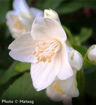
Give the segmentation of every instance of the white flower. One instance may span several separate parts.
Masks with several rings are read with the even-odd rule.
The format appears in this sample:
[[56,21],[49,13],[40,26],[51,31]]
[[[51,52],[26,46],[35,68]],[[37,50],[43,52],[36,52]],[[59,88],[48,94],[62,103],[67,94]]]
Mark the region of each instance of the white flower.
[[48,87],[54,81],[56,77],[61,80],[65,80],[69,78],[73,75],[73,72],[69,62],[67,50],[66,45],[66,38],[67,40],[66,34],[61,25],[57,21],[52,18],[45,18],[41,16],[37,16],[34,21],[32,25],[32,28],[31,35],[24,35],[16,39],[9,47],[10,51],[11,50],[9,54],[10,54],[11,57],[17,60],[24,62],[28,62],[33,63],[31,66],[31,75],[33,82],[34,87],[38,90],[38,91]]
[[88,56],[89,60],[96,62],[96,45],[95,44],[91,46],[88,50]]
[[11,32],[13,37],[15,38],[19,37],[25,33],[26,32],[31,32],[31,29],[34,18],[39,14],[43,15],[42,14],[44,13],[40,10],[35,8],[29,8],[25,0],[14,0],[13,5],[14,10],[8,12],[6,16],[7,20],[7,24],[10,30],[10,32]]

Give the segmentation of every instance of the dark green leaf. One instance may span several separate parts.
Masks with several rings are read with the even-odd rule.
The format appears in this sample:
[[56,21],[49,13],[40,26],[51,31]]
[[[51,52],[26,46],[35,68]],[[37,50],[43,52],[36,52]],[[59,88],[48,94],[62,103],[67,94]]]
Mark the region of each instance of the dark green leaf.
[[31,64],[27,63],[18,62],[18,64],[16,64],[16,71],[23,72],[27,70],[30,70],[30,65]]
[[84,96],[85,86],[85,80],[84,76],[84,72],[83,69],[84,71],[83,67],[77,74],[77,82],[78,80],[77,84],[78,82],[78,87],[80,94],[81,97]]
[[45,92],[45,90],[38,92],[36,91],[32,85],[32,81],[30,75],[30,73],[26,73],[18,79],[11,85],[9,87],[4,93],[1,98],[4,99],[12,99],[10,100],[15,99],[21,100],[19,99],[23,100],[21,99],[25,100],[23,99],[29,100],[33,100],[34,101],[36,105],[42,105],[43,104],[50,105],[48,104],[53,105],[62,105],[62,104],[57,102],[57,103],[51,101],[47,96]]
[[67,3],[65,2],[58,8],[57,12],[61,14],[74,12],[75,11],[81,8],[82,8],[82,3],[74,2],[75,1]]
[[5,22],[6,19],[5,18],[6,14],[8,11],[10,7],[10,0],[0,0],[0,20],[1,22]]
[[[42,9],[51,9],[49,8],[53,9],[57,8],[63,0],[56,0],[58,1],[54,0],[38,0],[38,3],[37,1],[36,6]],[[43,2],[43,6],[42,4]]]
[[86,7],[92,9],[96,9],[96,1],[94,0],[84,0],[86,1],[82,0],[72,0],[74,1],[70,1],[66,2],[65,0],[62,4],[63,5],[59,5],[61,6],[57,9],[58,13],[60,13],[61,14],[74,12],[82,8]]
[[92,96],[96,97],[96,66],[93,67],[93,66],[89,68],[86,69],[88,70],[85,70],[85,83],[86,85],[85,90],[88,95],[92,97],[94,97]]
[[2,85],[9,81],[11,78],[19,74],[20,74],[20,72],[16,70],[16,64],[19,62],[14,62],[6,72],[5,71],[0,80],[0,85]]
[[82,28],[80,33],[78,37],[79,42],[82,43],[86,41],[87,39],[88,41],[88,37],[89,39],[92,34],[92,29]]

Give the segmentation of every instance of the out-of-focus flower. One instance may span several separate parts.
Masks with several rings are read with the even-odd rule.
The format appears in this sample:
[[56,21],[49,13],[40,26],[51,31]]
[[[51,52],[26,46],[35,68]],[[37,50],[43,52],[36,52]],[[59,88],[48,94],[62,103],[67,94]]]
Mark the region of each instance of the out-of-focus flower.
[[11,44],[10,43],[9,49],[11,50],[9,54],[10,54],[11,57],[17,60],[24,62],[28,62],[33,63],[31,66],[31,75],[33,82],[34,87],[38,90],[38,91],[48,87],[54,81],[56,77],[61,80],[65,80],[69,78],[73,75],[73,71],[70,65],[70,63],[68,57],[66,42],[65,42],[67,38],[66,35],[66,34],[62,27],[60,23],[55,20],[55,19],[48,17],[37,16],[34,21],[32,25],[32,28],[31,35],[24,35],[18,38]]
[[94,61],[92,62],[96,62],[96,45],[95,44],[91,46],[88,50],[88,56],[89,60]]
[[12,37],[16,38],[21,36],[26,32],[31,32],[31,29],[34,18],[39,14],[43,15],[42,14],[44,13],[40,10],[35,8],[29,8],[29,7],[26,2],[25,0],[14,0],[13,5],[14,10],[8,12],[6,16],[7,20],[7,24],[9,28],[11,33],[12,33]]

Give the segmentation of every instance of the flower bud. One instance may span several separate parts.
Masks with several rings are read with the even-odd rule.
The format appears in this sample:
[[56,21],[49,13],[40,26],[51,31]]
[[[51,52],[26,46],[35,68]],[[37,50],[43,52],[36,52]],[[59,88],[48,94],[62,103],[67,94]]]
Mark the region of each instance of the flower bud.
[[96,62],[96,45],[92,45],[88,50],[88,56],[89,60]]
[[83,60],[82,55],[77,51],[72,48],[70,48],[70,63],[73,69],[78,70],[80,70],[82,66]]
[[46,9],[44,11],[44,18],[52,18],[59,22],[60,23],[59,17],[57,13],[53,10],[49,9],[50,10]]

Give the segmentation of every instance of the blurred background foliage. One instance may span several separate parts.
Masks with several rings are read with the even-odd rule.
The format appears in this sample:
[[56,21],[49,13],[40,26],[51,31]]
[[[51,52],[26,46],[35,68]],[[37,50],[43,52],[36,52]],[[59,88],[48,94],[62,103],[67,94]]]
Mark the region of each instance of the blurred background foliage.
[[[57,11],[60,17],[61,22],[68,36],[68,44],[70,41],[70,45],[77,50],[80,51],[84,58],[84,64],[82,70],[78,73],[77,77],[78,83],[78,87],[80,91],[80,95],[78,98],[74,98],[73,101],[73,105],[96,105],[96,65],[92,65],[85,59],[86,57],[86,52],[88,47],[93,44],[96,44],[96,0],[27,0],[27,4],[28,3],[30,7],[34,7],[38,8],[42,10],[46,9],[53,9]],[[12,10],[12,6],[13,0],[0,0],[0,98],[11,99],[29,99],[34,100],[36,105],[41,105],[44,103],[47,105],[61,105],[61,101],[56,103],[50,100],[46,95],[45,90],[38,92],[33,88],[32,83],[29,72],[30,66],[30,64],[18,62],[11,59],[8,54],[8,46],[13,40],[7,26],[6,25],[6,13],[10,10]]]

